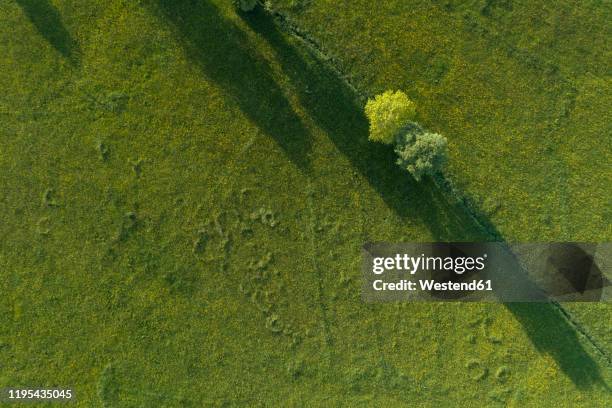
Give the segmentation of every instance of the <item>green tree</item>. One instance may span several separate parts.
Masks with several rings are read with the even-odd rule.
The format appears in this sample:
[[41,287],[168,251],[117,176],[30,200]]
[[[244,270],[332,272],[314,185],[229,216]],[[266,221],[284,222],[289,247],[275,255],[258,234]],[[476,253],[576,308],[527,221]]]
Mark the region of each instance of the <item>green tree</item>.
[[397,164],[407,170],[418,182],[425,175],[433,175],[441,171],[444,167],[447,161],[448,155],[448,146],[447,139],[442,135],[435,133],[425,132],[417,123],[411,123],[403,128],[401,134],[395,138],[395,151],[398,156]]
[[376,96],[372,99],[369,99],[365,107],[365,112],[370,124],[370,129],[369,140],[389,144],[393,143],[401,129],[415,117],[415,104],[401,91],[387,91]]

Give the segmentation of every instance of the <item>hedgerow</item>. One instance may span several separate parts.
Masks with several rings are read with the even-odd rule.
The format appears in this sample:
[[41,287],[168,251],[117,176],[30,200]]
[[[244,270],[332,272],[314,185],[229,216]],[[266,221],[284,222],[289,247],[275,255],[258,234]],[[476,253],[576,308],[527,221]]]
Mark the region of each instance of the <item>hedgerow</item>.
[[416,113],[414,103],[402,91],[387,91],[367,101],[365,112],[370,124],[369,140],[394,145],[394,150],[398,157],[397,164],[406,170],[419,182],[424,175],[433,175],[442,171],[447,161],[447,139],[442,135],[425,131],[419,124],[413,121]]

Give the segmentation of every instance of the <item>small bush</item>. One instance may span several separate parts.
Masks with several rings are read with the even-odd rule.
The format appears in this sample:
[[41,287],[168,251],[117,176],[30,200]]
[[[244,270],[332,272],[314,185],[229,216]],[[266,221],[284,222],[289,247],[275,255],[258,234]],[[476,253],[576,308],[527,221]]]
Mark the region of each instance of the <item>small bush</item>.
[[441,171],[445,165],[448,157],[447,150],[447,139],[440,134],[425,132],[418,124],[410,124],[403,129],[401,134],[395,138],[396,145],[394,150],[398,156],[397,164],[407,170],[418,182],[425,175],[433,175]]
[[236,7],[240,10],[244,12],[249,12],[253,10],[254,10],[258,3],[258,0],[234,0]]
[[370,129],[369,140],[390,144],[394,141],[398,134],[405,125],[415,118],[415,104],[401,91],[387,91],[368,100],[365,109],[365,113],[370,123]]

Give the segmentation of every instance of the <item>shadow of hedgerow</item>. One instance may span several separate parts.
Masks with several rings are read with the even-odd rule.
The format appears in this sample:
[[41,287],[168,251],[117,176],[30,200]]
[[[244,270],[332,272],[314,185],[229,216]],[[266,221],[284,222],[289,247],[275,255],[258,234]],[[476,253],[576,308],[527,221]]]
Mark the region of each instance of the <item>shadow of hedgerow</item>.
[[78,60],[79,48],[75,40],[72,38],[62,22],[60,14],[56,7],[47,0],[16,0],[16,2],[43,38],[64,57],[75,64]]
[[224,89],[246,115],[266,134],[272,137],[279,145],[290,160],[303,171],[309,171],[308,154],[311,149],[311,137],[301,120],[292,109],[288,100],[274,78],[271,70],[265,61],[250,44],[244,32],[232,22],[222,17],[216,6],[206,1],[174,0],[158,0],[153,2],[153,10],[174,28],[189,58],[197,64],[205,75]]
[[[266,39],[275,51],[285,73],[291,78],[303,105],[321,128],[327,132],[333,142],[385,201],[401,218],[418,217],[427,225],[436,241],[447,242],[470,241],[480,242],[503,241],[502,235],[493,224],[469,199],[457,196],[446,179],[434,180],[430,178],[418,183],[405,171],[395,164],[396,157],[391,147],[368,142],[368,123],[363,112],[363,105],[350,88],[329,65],[304,47],[297,47],[289,42],[272,16],[259,9],[243,17],[252,29]],[[510,303],[504,304],[521,324],[536,348],[553,356],[560,367],[577,386],[583,388],[603,381],[597,364],[585,349],[575,329],[554,302],[540,303]]]
[[395,164],[396,156],[391,147],[368,141],[368,122],[363,112],[363,105],[346,83],[339,79],[337,73],[330,68],[329,64],[306,50],[306,47],[296,47],[288,42],[271,17],[260,9],[242,16],[252,29],[266,39],[275,51],[284,72],[291,80],[303,106],[319,126],[326,131],[334,144],[350,161],[353,167],[359,171],[377,191],[388,206],[404,219],[418,217],[428,224],[436,240],[441,241],[485,241],[490,239],[481,229],[463,219],[460,207],[446,196],[431,179],[418,184],[408,173]]

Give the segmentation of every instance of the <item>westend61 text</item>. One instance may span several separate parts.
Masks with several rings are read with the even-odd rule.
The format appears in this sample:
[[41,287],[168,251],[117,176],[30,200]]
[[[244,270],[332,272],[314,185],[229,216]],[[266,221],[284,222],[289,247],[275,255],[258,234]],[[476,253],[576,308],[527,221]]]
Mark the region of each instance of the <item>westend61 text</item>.
[[475,280],[468,282],[454,282],[450,281],[444,282],[438,282],[430,279],[428,280],[419,280],[417,281],[401,280],[397,282],[384,282],[381,280],[375,280],[373,283],[373,289],[376,291],[415,291],[417,290],[428,291],[493,291],[491,280]]

